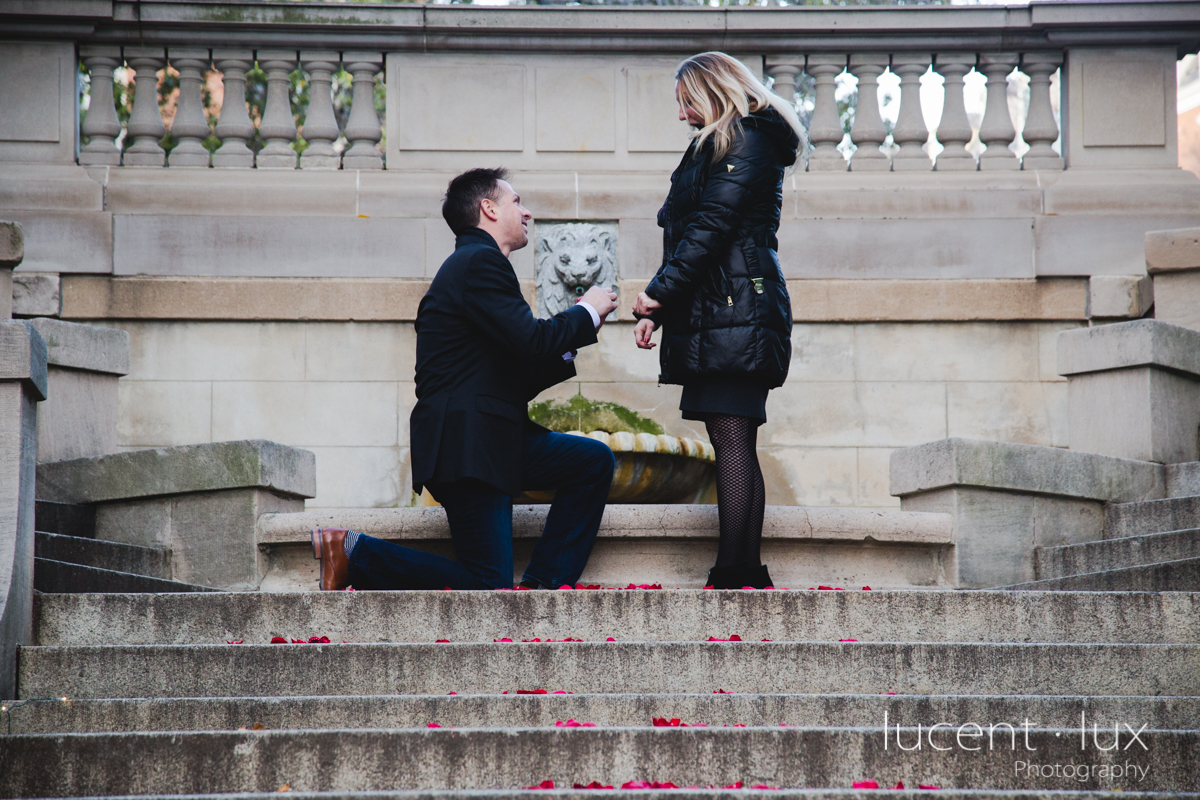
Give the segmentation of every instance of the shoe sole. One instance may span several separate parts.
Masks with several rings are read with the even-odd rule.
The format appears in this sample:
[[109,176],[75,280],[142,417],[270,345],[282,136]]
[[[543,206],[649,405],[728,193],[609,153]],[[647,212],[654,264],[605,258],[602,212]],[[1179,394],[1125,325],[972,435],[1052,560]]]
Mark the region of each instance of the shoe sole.
[[322,543],[321,528],[311,530],[311,537],[314,555],[314,559],[320,561],[320,568],[318,580],[318,585],[320,589],[324,590],[324,561],[322,557]]

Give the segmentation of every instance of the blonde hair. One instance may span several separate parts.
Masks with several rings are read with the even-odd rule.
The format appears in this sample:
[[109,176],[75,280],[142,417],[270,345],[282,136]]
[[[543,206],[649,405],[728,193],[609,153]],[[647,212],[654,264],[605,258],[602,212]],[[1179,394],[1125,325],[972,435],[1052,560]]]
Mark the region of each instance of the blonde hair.
[[769,90],[757,76],[741,62],[721,52],[712,51],[698,54],[680,63],[675,75],[680,99],[688,107],[696,111],[705,123],[699,130],[692,133],[697,152],[711,136],[713,143],[713,161],[719,160],[727,154],[732,145],[741,118],[770,106],[777,110],[798,135],[802,147],[807,137],[793,106]]

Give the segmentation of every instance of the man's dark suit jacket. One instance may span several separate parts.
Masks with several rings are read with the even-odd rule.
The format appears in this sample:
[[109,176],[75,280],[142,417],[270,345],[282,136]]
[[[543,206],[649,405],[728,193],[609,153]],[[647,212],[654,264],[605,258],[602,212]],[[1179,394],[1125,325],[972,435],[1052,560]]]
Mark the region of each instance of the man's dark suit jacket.
[[476,227],[457,237],[455,252],[444,262],[420,304],[416,322],[416,405],[409,419],[414,491],[427,484],[475,478],[515,497],[521,490],[521,461],[525,429],[538,427],[528,420],[527,403],[544,389],[575,376],[574,363],[563,359],[563,354],[598,341],[590,313],[578,305],[547,320],[535,319],[522,293],[512,266],[490,235]]

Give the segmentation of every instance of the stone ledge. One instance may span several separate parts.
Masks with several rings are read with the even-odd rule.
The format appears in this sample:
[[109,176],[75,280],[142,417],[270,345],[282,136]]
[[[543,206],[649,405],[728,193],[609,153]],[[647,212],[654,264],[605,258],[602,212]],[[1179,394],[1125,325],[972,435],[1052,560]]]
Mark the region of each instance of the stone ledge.
[[[810,540],[945,545],[954,543],[953,517],[949,514],[851,508],[767,506],[763,539]],[[380,538],[396,540],[423,540],[450,539],[444,509],[437,507],[412,507],[293,513],[263,515],[258,522],[258,543],[263,544],[309,543],[311,529],[318,527],[345,527]],[[606,509],[598,536],[605,538],[660,538],[715,539],[719,536],[716,505],[610,504]],[[541,535],[549,505],[514,506],[513,538],[535,539]]]
[[16,272],[12,279],[13,286],[12,309],[13,316],[32,317],[59,317],[61,309],[60,276],[55,273],[32,273]]
[[[237,321],[412,321],[430,281],[423,279],[338,278],[116,277],[101,275],[65,275],[61,278],[62,318],[78,320],[115,319],[228,320]],[[788,281],[796,322],[1009,321],[1082,321],[1088,318],[1088,280],[1084,277],[999,280],[880,280],[808,279]],[[632,301],[649,279],[621,280],[619,319],[630,322]],[[521,280],[522,289],[531,306],[536,306],[534,281]]]
[[1164,272],[1200,269],[1200,227],[1145,232],[1145,249],[1147,270],[1151,275]]
[[1152,319],[1147,319],[1061,332],[1058,337],[1057,350],[1058,373],[1062,376],[1144,366],[1156,366],[1200,377],[1200,332]]
[[315,496],[315,455],[311,452],[263,440],[245,440],[151,449],[39,464],[37,474],[37,499],[73,503],[100,503],[160,496],[245,488],[265,488],[280,494],[310,498]]
[[1136,501],[1162,498],[1167,494],[1163,465],[1044,446],[982,440],[951,438],[893,451],[890,463],[890,494],[899,497],[959,486],[1086,499],[1098,501]]
[[24,233],[21,223],[13,221],[0,221],[0,268],[14,268],[22,262],[24,255]]
[[28,382],[35,391],[38,400],[45,400],[48,392],[47,349],[46,342],[34,327],[23,321],[0,321],[0,380],[23,380]]
[[37,318],[29,321],[31,325],[39,331],[47,343],[49,365],[117,375],[127,375],[130,369],[130,344],[129,333],[123,330],[46,318]]

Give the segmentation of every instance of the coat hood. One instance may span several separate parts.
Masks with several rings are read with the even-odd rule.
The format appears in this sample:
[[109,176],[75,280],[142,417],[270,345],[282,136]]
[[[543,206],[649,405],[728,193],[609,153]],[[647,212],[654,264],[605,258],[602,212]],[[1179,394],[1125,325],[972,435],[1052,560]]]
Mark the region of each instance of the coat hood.
[[779,161],[786,166],[791,166],[796,162],[800,141],[796,132],[775,108],[769,106],[740,119],[741,126],[756,129],[770,138]]

